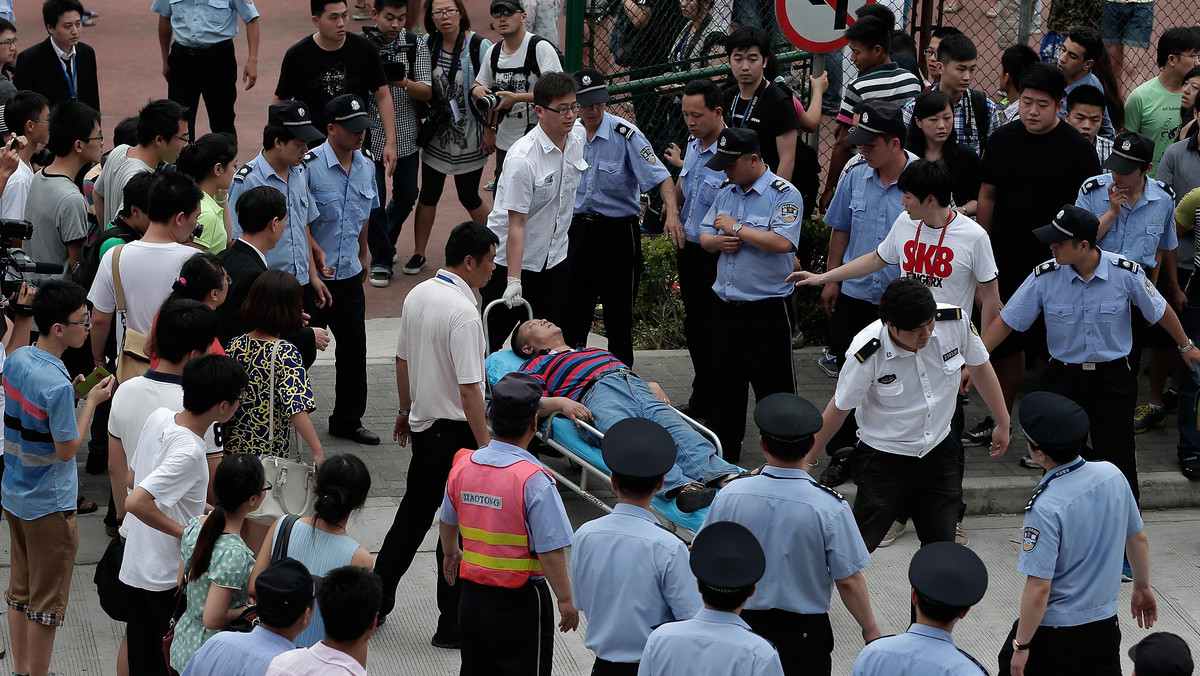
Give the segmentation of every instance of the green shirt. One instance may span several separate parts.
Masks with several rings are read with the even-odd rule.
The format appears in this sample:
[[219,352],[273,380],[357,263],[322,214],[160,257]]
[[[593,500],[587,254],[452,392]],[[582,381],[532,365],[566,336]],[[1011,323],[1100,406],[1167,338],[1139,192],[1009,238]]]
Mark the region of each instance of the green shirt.
[[1130,94],[1125,104],[1125,129],[1140,133],[1155,141],[1153,160],[1155,166],[1151,168],[1150,176],[1154,177],[1160,159],[1166,148],[1176,141],[1182,122],[1180,114],[1181,106],[1181,93],[1168,92],[1156,76],[1139,86]]
[[226,248],[227,235],[224,223],[224,210],[214,197],[206,193],[203,193],[200,212],[196,222],[204,226],[202,235],[194,241],[203,247],[206,251],[215,255],[222,251]]

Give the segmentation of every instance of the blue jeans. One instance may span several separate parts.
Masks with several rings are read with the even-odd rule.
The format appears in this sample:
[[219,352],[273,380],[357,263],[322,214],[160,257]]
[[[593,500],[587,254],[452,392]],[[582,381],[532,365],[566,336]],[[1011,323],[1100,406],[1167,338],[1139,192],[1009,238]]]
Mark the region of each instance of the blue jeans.
[[[1198,420],[1197,393],[1200,388],[1200,372],[1193,371],[1181,363],[1179,370],[1179,382],[1177,386],[1179,393],[1177,417],[1179,430],[1179,440],[1177,451],[1180,458],[1196,455],[1200,455],[1200,424]],[[1179,314],[1180,320],[1186,333],[1190,339],[1200,342],[1200,284],[1189,284],[1187,292],[1188,301]]]
[[390,274],[393,267],[393,259],[397,252],[395,246],[403,224],[411,212],[418,196],[418,173],[420,169],[420,151],[398,158],[392,178],[392,200],[384,208],[386,193],[386,172],[382,160],[376,161],[376,180],[381,206],[371,211],[368,222],[368,244],[371,255],[371,271],[384,270]]
[[[715,447],[679,416],[675,409],[655,397],[644,380],[629,372],[608,375],[594,383],[581,401],[593,414],[595,427],[603,433],[618,421],[633,417],[649,419],[663,426],[676,441],[676,462],[664,478],[663,489],[657,494],[664,498],[666,492],[692,481],[707,483],[726,475],[739,473],[740,469],[715,455]],[[585,441],[599,446],[599,440],[584,433]]]

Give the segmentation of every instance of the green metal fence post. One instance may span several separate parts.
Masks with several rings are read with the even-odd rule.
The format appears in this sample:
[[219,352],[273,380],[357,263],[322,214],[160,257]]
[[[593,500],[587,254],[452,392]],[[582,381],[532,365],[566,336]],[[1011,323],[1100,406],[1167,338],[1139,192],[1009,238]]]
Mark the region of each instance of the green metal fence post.
[[567,0],[566,41],[564,55],[567,72],[574,72],[583,67],[583,60],[582,56],[584,28],[584,13],[586,0]]

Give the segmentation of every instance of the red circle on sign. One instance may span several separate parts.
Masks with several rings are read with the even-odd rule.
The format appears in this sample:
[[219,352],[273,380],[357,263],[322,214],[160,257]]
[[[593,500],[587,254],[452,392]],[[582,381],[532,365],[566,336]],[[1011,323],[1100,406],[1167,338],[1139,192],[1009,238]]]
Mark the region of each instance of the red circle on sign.
[[[789,0],[775,0],[775,9],[776,17],[784,36],[798,48],[814,53],[825,53],[838,50],[848,44],[848,40],[842,37],[826,42],[813,41],[800,35],[787,20],[786,4]],[[853,13],[848,13],[847,20],[847,26],[852,25],[855,20]],[[866,0],[865,4],[873,4],[878,0]],[[833,0],[825,0],[831,4]]]

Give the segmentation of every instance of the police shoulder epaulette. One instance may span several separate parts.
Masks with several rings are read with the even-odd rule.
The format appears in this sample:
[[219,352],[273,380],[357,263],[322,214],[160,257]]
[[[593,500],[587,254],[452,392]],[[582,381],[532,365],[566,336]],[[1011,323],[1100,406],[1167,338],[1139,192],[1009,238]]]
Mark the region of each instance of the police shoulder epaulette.
[[812,482],[815,487],[824,491],[828,493],[833,496],[839,500],[844,502],[845,500],[844,496],[832,488],[816,481]]
[[1036,500],[1049,484],[1047,483],[1041,483],[1036,489],[1025,506],[1024,511],[1029,511],[1033,506]]
[[988,672],[984,666],[977,660],[971,655],[961,648],[956,647],[956,649],[978,667],[984,675],[984,676],[988,676]]
[[1176,196],[1172,188],[1165,183],[1159,180],[1155,179],[1154,181],[1174,200]]
[[317,157],[316,151],[311,150],[305,154],[302,158],[302,163],[306,164],[311,161]]
[[1113,264],[1135,274],[1139,272],[1140,268],[1138,264],[1127,259],[1121,258],[1113,260]]
[[789,186],[788,182],[781,178],[777,179],[771,183],[771,187],[775,188],[778,192],[786,192],[790,186]]
[[935,313],[935,318],[937,321],[956,320],[961,320],[964,316],[963,310],[958,307],[946,307],[942,308],[938,308]]
[[1101,182],[1099,177],[1093,177],[1085,182],[1081,187],[1081,191],[1085,194],[1089,193],[1092,190],[1097,188],[1101,186]]
[[1047,272],[1051,271],[1057,268],[1057,263],[1053,260],[1049,260],[1035,267],[1032,273],[1035,277]]
[[855,359],[860,363],[864,363],[870,357],[881,347],[881,343],[878,338],[874,338],[869,341],[858,351],[854,355]]
[[723,181],[719,187],[719,189],[723,189],[731,184],[731,180],[727,179]]
[[243,182],[245,178],[253,169],[253,165],[251,162],[247,162],[236,172],[233,180],[239,182]]
[[630,125],[623,123],[616,123],[615,128],[616,132],[627,139],[632,140],[636,132],[636,130]]
[[361,150],[364,157],[373,162],[374,162],[375,158],[371,152],[368,148],[364,146]]

